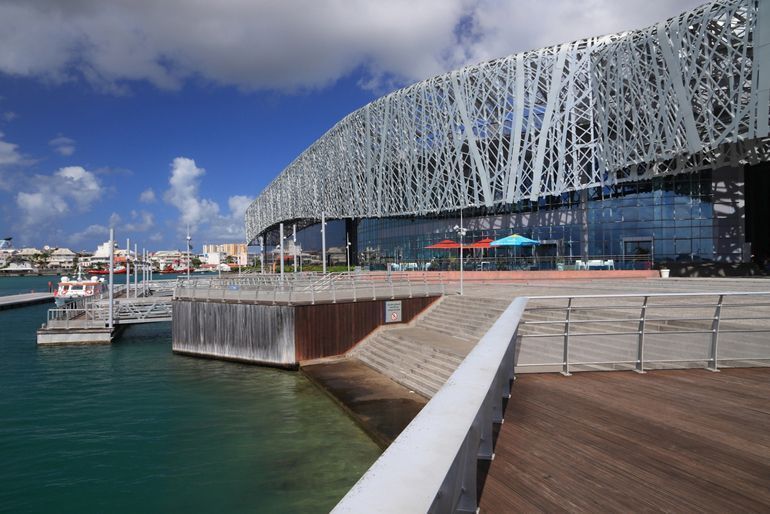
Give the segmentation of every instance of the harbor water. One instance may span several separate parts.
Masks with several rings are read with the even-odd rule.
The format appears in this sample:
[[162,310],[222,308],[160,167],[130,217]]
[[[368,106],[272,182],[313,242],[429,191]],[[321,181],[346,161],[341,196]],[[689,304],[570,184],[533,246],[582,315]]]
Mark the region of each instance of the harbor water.
[[[37,348],[34,331],[44,321],[47,305],[39,305],[0,312],[0,485],[0,512],[188,512],[328,512],[380,454],[379,449],[327,396],[298,373],[176,355],[171,352],[170,323],[129,327],[113,345]],[[0,277],[0,295],[45,290],[49,280],[58,281],[56,277]]]

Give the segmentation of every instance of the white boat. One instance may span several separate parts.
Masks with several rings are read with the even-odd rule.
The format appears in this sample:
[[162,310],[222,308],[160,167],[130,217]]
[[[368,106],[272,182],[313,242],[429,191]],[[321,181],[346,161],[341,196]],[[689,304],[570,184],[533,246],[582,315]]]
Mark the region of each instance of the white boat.
[[57,306],[60,306],[70,300],[75,300],[81,298],[92,298],[100,295],[102,291],[104,283],[104,278],[99,278],[95,276],[88,277],[83,277],[81,269],[79,267],[77,276],[72,279],[63,275],[54,294]]

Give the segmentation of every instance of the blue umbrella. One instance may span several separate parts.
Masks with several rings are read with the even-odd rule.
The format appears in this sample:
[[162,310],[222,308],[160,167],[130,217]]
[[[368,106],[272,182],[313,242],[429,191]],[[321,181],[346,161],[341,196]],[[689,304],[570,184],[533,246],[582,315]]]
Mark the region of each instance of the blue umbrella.
[[[534,246],[540,244],[539,241],[527,238],[518,234],[513,234],[511,235],[492,242],[490,245],[491,247],[506,246],[520,247],[521,246],[527,246],[531,247],[534,255]],[[516,259],[516,253],[514,250],[514,259]]]
[[497,240],[490,243],[490,246],[532,246],[540,244],[539,241],[530,239],[525,237],[518,234],[514,234]]

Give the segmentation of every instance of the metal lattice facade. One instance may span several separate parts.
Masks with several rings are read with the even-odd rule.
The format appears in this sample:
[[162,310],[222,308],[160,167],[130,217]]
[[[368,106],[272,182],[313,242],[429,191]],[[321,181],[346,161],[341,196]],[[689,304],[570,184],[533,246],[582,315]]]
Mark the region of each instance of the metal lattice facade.
[[612,183],[637,180],[655,175],[690,171],[727,163],[767,160],[770,111],[770,1],[764,0],[716,1],[644,30],[583,40],[515,55],[469,67],[424,81],[383,97],[348,115],[292,162],[255,200],[246,213],[247,236],[252,240],[278,222],[294,220],[317,220],[324,212],[328,218],[361,218],[427,214],[469,207],[492,207]]

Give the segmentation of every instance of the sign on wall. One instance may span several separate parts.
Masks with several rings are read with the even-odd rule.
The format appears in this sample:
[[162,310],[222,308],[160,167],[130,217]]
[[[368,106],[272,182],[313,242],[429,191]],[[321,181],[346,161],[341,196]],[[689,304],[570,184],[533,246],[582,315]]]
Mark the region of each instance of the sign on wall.
[[385,323],[395,323],[402,322],[402,303],[399,299],[398,301],[385,301]]

